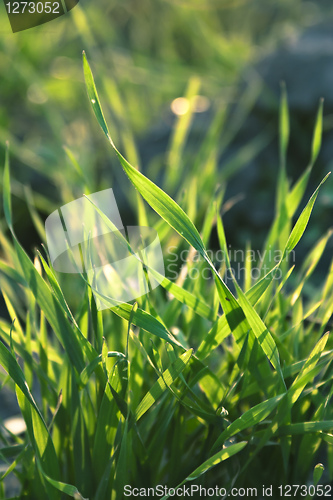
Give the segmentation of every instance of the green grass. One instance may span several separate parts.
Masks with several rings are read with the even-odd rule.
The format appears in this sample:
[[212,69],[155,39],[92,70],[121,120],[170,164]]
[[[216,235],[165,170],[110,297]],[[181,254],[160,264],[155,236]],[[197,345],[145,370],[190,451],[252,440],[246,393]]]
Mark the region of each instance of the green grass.
[[[0,479],[0,498],[7,498],[3,481],[8,474],[15,474],[22,487],[20,498],[57,498],[122,499],[125,485],[149,488],[160,484],[172,487],[194,482],[205,487],[257,487],[261,491],[262,485],[303,484],[333,479],[333,412],[331,404],[333,348],[327,325],[333,313],[333,263],[321,287],[313,289],[309,281],[327,245],[331,231],[314,245],[301,267],[289,259],[307,227],[323,180],[305,204],[303,198],[321,144],[322,122],[322,102],[316,118],[309,166],[292,187],[286,174],[286,157],[289,138],[289,120],[286,91],[282,92],[280,112],[280,165],[275,217],[263,250],[273,248],[280,253],[278,263],[266,257],[267,273],[251,280],[251,270],[255,263],[247,259],[245,280],[229,284],[223,280],[224,271],[233,266],[226,257],[223,269],[216,269],[207,248],[210,235],[216,226],[221,251],[228,255],[221,211],[223,192],[214,190],[213,182],[205,187],[206,202],[203,217],[199,217],[197,208],[202,199],[189,176],[184,180],[188,193],[177,202],[130,164],[115,146],[106,123],[89,64],[84,54],[84,73],[89,99],[98,122],[111,146],[110,155],[114,155],[137,191],[135,205],[140,221],[158,229],[165,255],[172,245],[178,252],[191,247],[202,257],[198,260],[188,253],[186,274],[174,282],[166,278],[159,287],[133,304],[114,305],[104,312],[97,312],[91,288],[84,275],[72,279],[70,288],[64,277],[53,270],[45,248],[40,247],[32,261],[17,239],[11,202],[11,185],[8,147],[3,177],[3,201],[5,218],[12,237],[1,235],[2,255],[0,262],[1,288],[10,319],[0,319],[0,362],[6,373],[0,372],[0,383],[15,392],[27,429],[22,436],[8,435],[0,422],[0,458],[9,466]],[[212,279],[189,280],[190,271],[197,267],[201,271],[208,267]],[[43,225],[31,199],[30,207],[32,218],[43,240]],[[87,186],[84,173],[77,161],[75,165],[83,189]],[[181,152],[182,142],[175,141],[175,154]],[[301,204],[304,208],[295,220]],[[200,222],[197,228],[192,219]]]

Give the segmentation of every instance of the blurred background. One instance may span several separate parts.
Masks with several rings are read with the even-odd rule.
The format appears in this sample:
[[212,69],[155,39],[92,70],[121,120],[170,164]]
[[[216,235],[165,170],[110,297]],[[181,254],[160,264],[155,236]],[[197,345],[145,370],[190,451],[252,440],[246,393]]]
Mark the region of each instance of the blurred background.
[[[10,145],[15,230],[29,252],[41,243],[42,229],[37,232],[27,209],[36,208],[43,221],[57,206],[87,193],[114,186],[124,220],[133,220],[134,191],[119,165],[92,115],[83,80],[81,53],[84,48],[91,63],[102,103],[114,141],[129,160],[177,200],[192,217],[200,231],[204,215],[218,186],[225,189],[224,219],[229,243],[235,248],[244,248],[249,239],[255,249],[262,245],[274,214],[274,196],[279,162],[278,147],[278,111],[281,79],[286,82],[291,116],[291,136],[287,169],[293,183],[307,166],[310,156],[312,131],[320,97],[325,97],[323,148],[311,178],[308,197],[321,179],[333,166],[333,7],[331,1],[276,0],[97,0],[82,0],[70,13],[44,25],[16,34],[11,33],[4,6],[0,3],[0,164],[3,169],[6,140]],[[332,225],[333,205],[333,179],[323,187],[301,249],[307,249]],[[2,214],[0,230],[6,231]]]

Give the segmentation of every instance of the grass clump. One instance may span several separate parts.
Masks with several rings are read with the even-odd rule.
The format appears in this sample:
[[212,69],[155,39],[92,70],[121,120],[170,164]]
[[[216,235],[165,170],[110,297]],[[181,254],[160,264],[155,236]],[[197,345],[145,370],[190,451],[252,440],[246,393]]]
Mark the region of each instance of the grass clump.
[[[91,287],[82,275],[80,301],[73,310],[61,284],[62,277],[53,270],[46,251],[41,250],[32,261],[18,241],[13,225],[10,190],[9,155],[7,151],[3,180],[4,213],[12,238],[1,237],[3,256],[0,262],[2,292],[11,320],[0,319],[0,362],[5,371],[0,373],[2,387],[8,386],[15,393],[27,429],[22,436],[9,435],[4,426],[0,426],[0,457],[7,465],[0,479],[0,498],[6,498],[4,479],[11,473],[16,474],[21,486],[20,498],[57,498],[123,499],[126,485],[138,488],[179,487],[188,483],[208,488],[220,485],[228,493],[233,488],[257,488],[260,497],[263,485],[272,485],[276,493],[279,485],[328,482],[333,477],[333,413],[329,403],[332,395],[332,344],[327,325],[333,313],[333,262],[322,287],[313,290],[308,282],[330,238],[330,231],[312,248],[299,271],[289,258],[307,227],[322,181],[294,222],[321,146],[322,102],[319,108],[314,130],[310,165],[292,187],[286,175],[286,156],[289,137],[289,120],[286,93],[282,92],[280,122],[280,165],[275,218],[265,244],[258,277],[252,277],[253,261],[246,259],[244,282],[233,279],[230,286],[223,277],[231,268],[221,213],[222,194],[218,191],[206,212],[200,233],[180,205],[129,163],[117,149],[110,136],[88,61],[84,54],[84,72],[89,99],[99,124],[138,194],[136,201],[139,218],[158,229],[164,248],[172,239],[179,254],[183,244],[194,249],[187,254],[186,270],[209,268],[211,279],[205,280],[200,276],[194,284],[184,273],[175,283],[165,278],[160,287],[132,304],[119,304],[102,313],[97,310]],[[222,269],[217,269],[207,249],[207,241],[216,224],[220,249],[225,257]],[[273,248],[280,257],[272,263],[268,250]],[[142,198],[151,206],[161,219],[147,211]],[[37,212],[32,212],[37,226],[43,228]],[[200,261],[193,259],[194,251],[202,257]]]

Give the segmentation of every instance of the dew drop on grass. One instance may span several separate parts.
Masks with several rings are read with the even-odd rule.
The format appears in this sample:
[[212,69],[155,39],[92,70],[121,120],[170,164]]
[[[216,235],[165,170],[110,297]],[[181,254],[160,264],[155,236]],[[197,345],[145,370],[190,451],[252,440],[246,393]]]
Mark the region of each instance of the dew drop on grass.
[[91,99],[92,104],[95,104],[96,102],[96,100],[95,99]]

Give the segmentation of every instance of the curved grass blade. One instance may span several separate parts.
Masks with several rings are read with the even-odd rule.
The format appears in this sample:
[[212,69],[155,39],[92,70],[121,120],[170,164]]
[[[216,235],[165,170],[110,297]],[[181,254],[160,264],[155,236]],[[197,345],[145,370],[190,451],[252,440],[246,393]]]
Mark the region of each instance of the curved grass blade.
[[[175,487],[176,490],[188,481],[192,481],[196,479],[205,473],[212,468],[236,454],[240,452],[247,444],[246,440],[238,443],[233,444],[223,449],[215,454],[207,460],[200,466],[193,471],[184,481]],[[165,495],[161,500],[167,500],[171,495]]]
[[240,288],[232,272],[229,258],[226,240],[222,219],[218,213],[217,215],[217,223],[218,235],[221,249],[223,252],[226,260],[227,268],[231,271],[231,275],[237,292],[239,304],[240,305],[249,325],[250,326],[262,349],[271,363],[278,372],[283,386],[285,386],[280,364],[279,355],[277,347],[274,340],[263,321],[261,319],[244,292]]
[[289,116],[289,112],[287,94],[285,82],[281,82],[281,87],[280,113],[279,120],[279,127],[280,149],[280,162],[282,167],[285,168],[287,150],[289,141],[290,129]]
[[225,441],[236,434],[248,428],[256,425],[269,416],[272,411],[276,408],[278,404],[285,395],[286,394],[281,394],[281,395],[271,398],[251,408],[244,413],[227,427],[223,433],[219,437],[214,444],[214,448],[220,445]]
[[320,183],[317,188],[312,195],[307,204],[303,210],[296,223],[289,237],[284,250],[282,260],[283,260],[285,256],[293,250],[299,241],[303,234],[306,228],[315,202],[319,192],[319,190],[322,185],[328,178],[331,172],[329,172]]
[[[133,167],[127,161],[119,152],[110,138],[103,114],[100,109],[100,104],[92,73],[86,58],[85,54],[83,54],[84,71],[88,95],[93,105],[93,109],[101,127],[111,144],[119,158],[122,166],[125,172],[133,184],[154,210],[172,227],[191,245],[202,255],[212,270],[215,276],[216,285],[222,306],[231,330],[235,336],[238,343],[243,343],[250,328],[242,309],[233,295],[222,279],[209,258],[203,243],[199,234],[193,223],[177,203],[151,181]],[[275,363],[274,355],[269,351],[269,355]]]
[[317,113],[316,122],[313,135],[311,151],[311,163],[309,164],[313,165],[315,162],[319,154],[321,147],[322,138],[323,124],[323,108],[324,100],[325,99],[321,98],[319,104],[318,112]]
[[309,433],[325,432],[333,430],[333,420],[329,420],[327,421],[322,421],[304,422],[286,425],[281,427],[277,433],[279,436],[292,435],[301,435]]
[[[90,377],[100,363],[102,363],[102,354],[100,354],[86,366],[82,372],[81,371],[79,382],[79,388],[83,389],[88,382]],[[114,351],[110,351],[107,353],[107,357],[115,357],[125,359],[125,355],[122,353]]]
[[184,348],[158,319],[153,316],[142,309],[138,308],[134,311],[131,305],[126,303],[121,303],[102,294],[89,283],[85,278],[82,273],[79,273],[88,286],[93,290],[94,294],[103,300],[107,304],[109,304],[110,309],[117,315],[127,321],[131,321],[134,325],[176,346]]
[[194,350],[190,349],[184,353],[173,363],[172,363],[168,369],[164,371],[162,375],[155,383],[139,404],[135,411],[135,420],[137,421],[144,415],[163,393],[167,388],[167,386],[170,386],[182,372],[190,359]]
[[207,460],[200,466],[196,469],[187,477],[185,481],[191,481],[196,479],[221,462],[229,458],[239,452],[247,445],[247,441],[243,441],[232,445],[225,448],[221,451],[217,453]]
[[3,176],[3,203],[5,218],[9,228],[10,228],[12,232],[12,213],[10,189],[10,180],[9,157],[9,144],[7,141],[6,145],[5,160],[5,164]]
[[46,425],[33,397],[28,386],[21,368],[13,355],[4,345],[0,340],[0,364],[19,388],[29,402],[33,407],[43,421],[46,428]]
[[133,184],[154,210],[176,230],[191,245],[202,254],[206,252],[199,233],[192,222],[178,204],[162,190],[146,177],[132,166],[127,161],[116,148],[109,134],[108,128],[102,111],[91,69],[87,60],[85,53],[83,53],[83,61],[84,73],[88,96],[91,102],[94,112],[99,124],[115,151],[125,172]]
[[86,58],[85,52],[83,50],[83,63],[84,73],[88,94],[90,98],[92,107],[98,122],[102,128],[109,141],[113,144],[113,142],[110,136],[109,132],[104,116],[99,100],[94,80],[92,77],[91,69]]
[[43,469],[41,465],[39,460],[37,460],[37,465],[39,470],[42,475],[46,480],[51,485],[57,490],[78,500],[89,500],[85,498],[84,498],[75,486],[58,481],[53,479],[46,474]]
[[[168,291],[178,300],[194,310],[198,314],[205,318],[212,320],[214,319],[214,311],[207,305],[188,291],[182,288],[176,284],[170,281],[167,277],[163,277],[158,271],[148,265],[148,263],[144,263],[154,277],[159,281],[160,285]],[[111,221],[92,200],[87,197],[87,199],[94,207],[103,220],[117,238],[131,254],[137,258],[141,262],[141,260],[132,248],[130,244],[122,234]]]
[[308,382],[308,376],[315,367],[320,359],[322,355],[328,340],[329,333],[327,332],[317,343],[311,352],[306,361],[304,365],[291,386],[288,391],[288,399],[292,405],[297,401]]
[[[60,475],[60,469],[58,460],[52,439],[44,421],[40,414],[41,413],[34,408],[36,407],[30,405],[28,399],[17,385],[16,390],[17,398],[21,412],[24,418],[27,428],[28,435],[35,452],[36,460],[41,462],[45,470],[48,474],[52,474],[58,479]],[[48,497],[52,500],[58,500],[59,496],[55,490],[47,485],[45,485]]]
[[38,272],[25,251],[17,239],[12,225],[10,187],[10,179],[8,149],[7,150],[4,174],[4,209],[7,223],[11,231],[13,237],[15,250],[21,266],[25,279],[39,306],[44,313],[46,318],[65,349],[72,363],[80,373],[84,368],[84,354],[90,361],[98,355],[92,346],[77,328],[71,326],[67,319],[57,298],[51,292],[48,286]]

